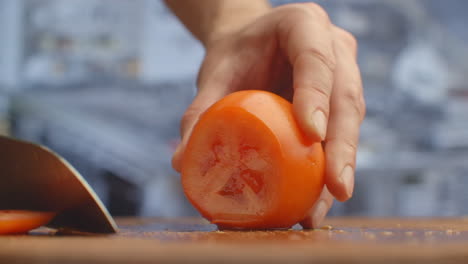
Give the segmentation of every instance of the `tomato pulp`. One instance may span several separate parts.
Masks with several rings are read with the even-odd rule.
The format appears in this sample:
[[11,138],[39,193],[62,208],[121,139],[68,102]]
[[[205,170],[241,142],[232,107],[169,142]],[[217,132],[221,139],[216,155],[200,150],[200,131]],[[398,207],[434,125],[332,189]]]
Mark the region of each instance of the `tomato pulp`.
[[310,142],[298,127],[294,118],[291,103],[277,95],[265,91],[247,90],[233,93],[220,100],[203,113],[194,128],[183,155],[181,172],[184,191],[189,200],[203,216],[221,228],[257,229],[274,228],[288,228],[304,219],[323,189],[325,162],[323,150],[320,142]]
[[37,228],[46,224],[51,221],[56,214],[51,212],[43,212],[20,210],[0,210],[0,235],[5,234],[19,234],[26,233],[31,230]]

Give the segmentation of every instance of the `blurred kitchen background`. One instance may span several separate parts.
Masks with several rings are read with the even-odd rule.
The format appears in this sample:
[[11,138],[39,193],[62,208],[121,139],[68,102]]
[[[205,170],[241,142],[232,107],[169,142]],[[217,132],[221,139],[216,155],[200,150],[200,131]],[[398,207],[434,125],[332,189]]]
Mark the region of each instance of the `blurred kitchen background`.
[[[179,137],[178,126],[181,115],[195,94],[195,79],[204,51],[159,0],[0,0],[0,133],[44,144],[61,154],[75,166],[91,184],[114,215],[175,216],[196,214],[183,195],[178,174],[171,169],[170,158]],[[468,21],[468,0],[356,0],[342,1],[318,1],[329,13],[334,23],[354,33],[359,42],[359,60],[363,77],[368,111],[362,129],[359,153],[355,195],[348,203],[335,203],[330,215],[413,216],[443,216],[468,215]],[[278,0],[275,5],[291,2]]]

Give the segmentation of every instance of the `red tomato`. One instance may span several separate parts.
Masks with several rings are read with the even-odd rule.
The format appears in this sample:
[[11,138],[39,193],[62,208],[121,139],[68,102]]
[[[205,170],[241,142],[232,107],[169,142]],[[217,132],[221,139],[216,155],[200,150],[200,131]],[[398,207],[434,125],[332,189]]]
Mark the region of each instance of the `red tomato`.
[[181,174],[185,194],[191,202],[205,218],[222,228],[256,229],[273,228],[289,228],[303,219],[318,198],[324,185],[324,170],[325,163],[323,150],[320,142],[309,142],[298,127],[294,118],[291,103],[272,93],[254,90],[248,90],[230,94],[213,105],[201,116],[194,128],[183,156]]
[[31,230],[37,228],[46,224],[51,221],[56,214],[51,212],[42,212],[19,210],[0,210],[0,235],[5,234],[17,234],[26,233]]

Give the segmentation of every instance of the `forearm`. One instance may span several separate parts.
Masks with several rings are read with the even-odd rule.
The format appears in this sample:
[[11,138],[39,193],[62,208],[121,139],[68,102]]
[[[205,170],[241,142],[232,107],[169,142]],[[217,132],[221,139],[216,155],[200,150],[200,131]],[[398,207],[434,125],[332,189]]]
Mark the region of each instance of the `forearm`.
[[252,21],[257,17],[263,14],[271,8],[270,3],[266,0],[165,0],[166,4],[170,7],[175,14],[194,36],[200,40],[205,46],[211,41],[215,39],[220,35],[235,30]]

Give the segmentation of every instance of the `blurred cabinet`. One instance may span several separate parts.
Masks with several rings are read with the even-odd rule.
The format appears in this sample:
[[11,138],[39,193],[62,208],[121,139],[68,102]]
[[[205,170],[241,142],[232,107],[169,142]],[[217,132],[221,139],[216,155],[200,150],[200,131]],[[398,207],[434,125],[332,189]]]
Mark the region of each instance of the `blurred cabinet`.
[[[204,54],[202,46],[191,37],[160,0],[91,0],[75,1],[53,0],[0,0],[0,114],[9,111],[14,135],[46,144],[60,152],[79,168],[115,212],[170,216],[193,213],[183,198],[177,176],[170,166],[170,156],[178,138],[178,120],[194,95],[196,75]],[[468,40],[465,28],[468,21],[461,10],[468,5],[464,0],[437,1],[369,0],[335,1],[318,0],[328,12],[333,22],[353,33],[359,41],[358,59],[362,74],[367,104],[367,117],[362,126],[354,199],[345,204],[336,203],[331,214],[392,215],[467,215],[468,189],[468,91]],[[274,0],[275,5],[302,1]],[[131,208],[125,211],[118,204]],[[15,91],[12,102],[9,96]]]
[[10,90],[14,87],[17,87],[20,81],[20,74],[21,60],[23,49],[22,35],[23,31],[23,22],[24,2],[20,0],[0,0],[0,39],[1,37],[0,46],[0,91]]

